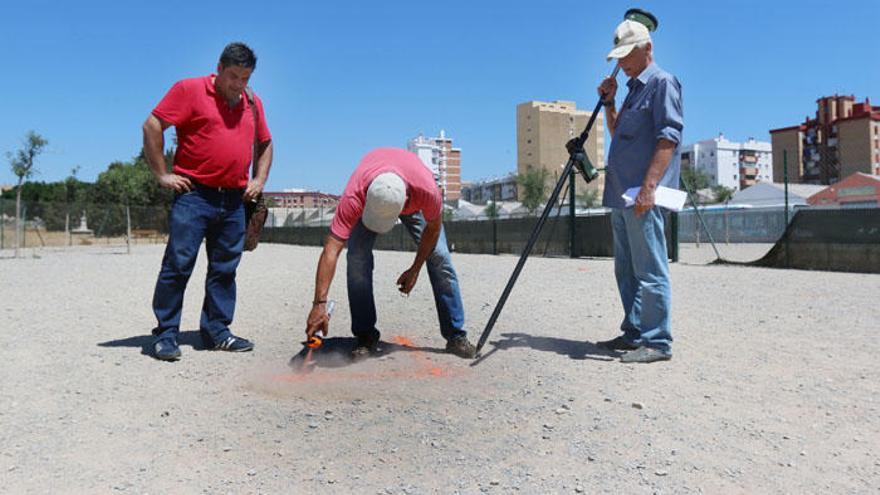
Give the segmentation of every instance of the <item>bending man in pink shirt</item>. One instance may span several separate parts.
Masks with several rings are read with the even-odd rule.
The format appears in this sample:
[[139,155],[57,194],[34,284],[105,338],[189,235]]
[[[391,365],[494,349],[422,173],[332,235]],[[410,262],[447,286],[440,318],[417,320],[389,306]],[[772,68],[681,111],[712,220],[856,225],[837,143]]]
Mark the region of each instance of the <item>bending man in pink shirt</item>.
[[438,313],[441,334],[447,340],[446,351],[464,358],[474,358],[475,348],[467,339],[464,329],[464,313],[456,273],[452,265],[442,224],[442,202],[440,192],[431,172],[416,155],[398,148],[380,148],[366,154],[351,176],[338,206],[318,264],[313,306],[308,317],[306,334],[310,337],[319,331],[326,335],[329,327],[329,318],[326,312],[327,297],[341,250],[347,245],[347,282],[353,334],[358,340],[352,355],[355,359],[377,352],[380,334],[376,326],[377,317],[373,293],[372,275],[374,263],[372,251],[376,236],[390,231],[399,219],[418,245],[415,259],[410,267],[401,274],[397,281],[400,291],[408,295],[415,285],[422,267],[426,263]]

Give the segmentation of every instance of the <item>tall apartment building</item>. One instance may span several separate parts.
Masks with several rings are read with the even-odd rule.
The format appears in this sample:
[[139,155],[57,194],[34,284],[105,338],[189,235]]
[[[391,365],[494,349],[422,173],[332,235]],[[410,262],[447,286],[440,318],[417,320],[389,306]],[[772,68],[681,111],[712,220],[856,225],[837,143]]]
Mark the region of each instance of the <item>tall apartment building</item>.
[[454,147],[452,139],[447,137],[444,130],[441,130],[438,137],[427,138],[421,134],[407,142],[407,149],[419,156],[422,161],[432,172],[441,190],[444,203],[457,201],[461,196],[461,149]]
[[709,177],[711,185],[721,185],[738,191],[746,188],[758,182],[773,182],[773,156],[771,143],[758,141],[750,137],[746,142],[740,143],[727,140],[722,133],[717,138],[702,141],[683,147],[680,152],[681,156],[681,164],[683,168],[691,168],[704,173]]
[[783,158],[787,157],[788,181],[818,184],[831,184],[856,172],[875,175],[880,174],[880,107],[872,106],[868,97],[861,103],[856,103],[854,96],[835,96],[818,98],[815,118],[806,117],[804,122],[798,125],[771,130],[774,165],[774,182],[783,182]]
[[[542,168],[548,171],[548,182],[551,187],[557,180],[569,157],[565,145],[568,140],[580,134],[591,116],[591,112],[577,109],[574,101],[556,101],[550,102],[530,101],[517,105],[517,172],[521,174],[531,168]],[[604,115],[600,112],[591,131],[587,142],[584,147],[591,162],[597,168],[605,167],[604,144]],[[601,194],[604,188],[604,174],[600,174],[598,178],[588,185],[580,177],[576,181],[577,190],[582,192],[585,188],[598,190]]]

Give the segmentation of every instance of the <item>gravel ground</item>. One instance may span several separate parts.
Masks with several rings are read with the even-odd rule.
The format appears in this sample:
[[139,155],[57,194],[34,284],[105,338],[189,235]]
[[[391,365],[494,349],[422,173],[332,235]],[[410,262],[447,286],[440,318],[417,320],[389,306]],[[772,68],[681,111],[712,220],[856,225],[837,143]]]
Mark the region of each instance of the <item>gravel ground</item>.
[[[530,259],[477,366],[444,353],[426,274],[408,299],[397,295],[394,282],[413,254],[380,251],[376,256],[376,293],[385,354],[354,365],[334,357],[351,345],[342,262],[331,294],[339,303],[329,338],[312,374],[294,375],[285,364],[299,350],[319,249],[265,244],[244,259],[239,272],[239,304],[233,331],[257,342],[254,353],[232,354],[201,350],[196,335],[206,264],[200,259],[184,307],[181,362],[164,364],[145,355],[153,322],[150,301],[163,247],[137,245],[130,256],[96,248],[40,251],[40,258],[0,259],[0,328],[5,341],[0,352],[0,493],[27,493],[875,493],[880,484],[880,370],[877,366],[880,276],[699,265],[714,258],[710,245],[682,247],[682,263],[672,265],[674,360],[650,365],[623,365],[591,344],[615,335],[621,312],[610,260]],[[477,339],[515,263],[516,256],[453,255],[460,278],[472,338]]]

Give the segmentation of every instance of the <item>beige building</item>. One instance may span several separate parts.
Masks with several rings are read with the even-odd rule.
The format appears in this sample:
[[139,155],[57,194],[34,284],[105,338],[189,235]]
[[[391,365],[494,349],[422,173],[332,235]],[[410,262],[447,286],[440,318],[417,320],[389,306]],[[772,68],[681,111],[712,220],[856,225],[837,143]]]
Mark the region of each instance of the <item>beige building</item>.
[[808,118],[800,125],[771,130],[774,166],[774,182],[784,182],[783,159],[787,155],[788,181],[818,184],[832,184],[843,178],[858,172],[875,175],[880,174],[880,107],[872,107],[868,99],[861,103],[856,103],[854,96],[835,96],[818,98],[815,118]]
[[[581,133],[590,117],[592,112],[577,109],[574,101],[556,101],[550,102],[530,101],[517,106],[517,173],[523,173],[531,168],[542,168],[548,171],[548,187],[553,188],[569,158],[565,145],[567,141]],[[584,147],[593,166],[597,168],[605,168],[604,147],[604,115],[599,113]],[[600,198],[604,187],[604,174],[600,174],[598,178],[587,185],[581,177],[576,180],[577,195],[587,189],[599,190]]]

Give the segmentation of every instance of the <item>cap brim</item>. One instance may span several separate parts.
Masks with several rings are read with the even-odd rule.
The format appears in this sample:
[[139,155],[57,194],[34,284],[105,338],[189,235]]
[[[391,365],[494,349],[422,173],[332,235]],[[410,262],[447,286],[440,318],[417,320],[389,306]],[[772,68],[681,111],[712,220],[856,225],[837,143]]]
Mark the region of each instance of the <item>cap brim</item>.
[[623,45],[616,47],[607,54],[607,60],[618,59],[626,57],[635,47],[637,43],[631,43],[629,44]]
[[389,221],[382,219],[374,218],[365,214],[362,218],[363,225],[369,230],[378,234],[383,234],[389,232],[394,226],[397,220],[396,216]]

